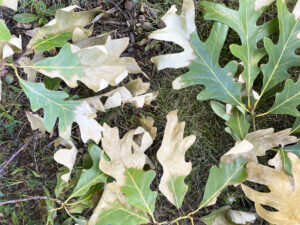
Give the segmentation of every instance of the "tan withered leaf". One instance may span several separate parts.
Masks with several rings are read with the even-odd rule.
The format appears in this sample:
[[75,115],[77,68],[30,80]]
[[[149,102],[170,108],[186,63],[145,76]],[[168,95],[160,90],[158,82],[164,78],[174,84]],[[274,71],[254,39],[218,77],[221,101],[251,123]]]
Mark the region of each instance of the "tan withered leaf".
[[180,208],[184,197],[187,190],[187,186],[184,182],[184,178],[191,172],[192,166],[191,162],[185,162],[185,153],[191,146],[197,138],[193,135],[184,138],[184,132],[185,122],[178,122],[177,111],[171,111],[167,116],[167,123],[161,147],[160,148],[157,153],[157,157],[159,161],[163,167],[163,175],[160,182],[159,188],[162,193],[166,196],[168,200],[178,208]]
[[34,130],[38,129],[41,133],[41,135],[44,135],[47,130],[44,125],[43,120],[44,119],[37,114],[33,114],[32,112],[28,112],[27,110],[26,115],[26,116],[29,122],[30,122],[31,128],[33,130]]
[[93,19],[102,11],[98,8],[89,11],[75,12],[75,8],[76,9],[80,8],[76,6],[70,6],[56,11],[55,19],[51,20],[48,24],[38,30],[33,37],[28,45],[28,48],[37,47],[39,41],[50,35],[55,35],[68,32],[72,33],[76,28],[80,28],[88,35],[92,33],[93,25],[89,28],[85,29],[84,27],[91,23],[92,23]]
[[[43,59],[44,58],[43,53],[42,51],[35,51],[35,53],[33,59],[27,58],[29,57],[24,57],[20,59],[19,63],[21,66],[31,66],[35,63]],[[35,82],[36,76],[37,75],[37,71],[30,67],[25,67],[24,70],[24,71],[27,75],[27,81],[31,82]]]
[[[296,155],[289,153],[288,155],[292,163],[292,167],[293,181],[290,181],[288,177],[284,172],[276,170],[266,166],[264,166],[254,162],[247,163],[247,170],[248,176],[247,180],[268,186],[270,192],[265,193],[257,191],[245,185],[242,185],[242,188],[247,197],[253,201],[254,201],[256,210],[259,215],[264,219],[273,224],[280,225],[295,225],[300,224],[300,210],[299,206],[300,196],[300,159]],[[278,211],[272,211],[265,209],[262,205],[272,207]]]
[[193,49],[189,41],[192,33],[196,32],[195,19],[195,9],[193,0],[183,0],[182,12],[180,15],[176,14],[177,10],[174,4],[167,13],[162,18],[163,22],[167,25],[165,28],[155,31],[149,35],[149,38],[160,40],[173,42],[181,46],[185,50],[180,53],[170,54],[159,56],[154,57],[151,59],[157,66],[159,70],[166,68],[180,68],[188,66],[192,60],[196,59]]
[[[133,98],[138,96],[142,97],[145,92],[149,89],[150,85],[150,83],[144,83],[141,78],[137,78],[139,79],[133,80],[131,81],[124,86],[113,90],[107,93],[106,93],[96,96],[84,99],[83,100],[85,101],[98,111],[104,112],[109,109],[120,106],[125,103],[132,101]],[[140,107],[144,106],[143,105],[149,103],[145,101],[143,102],[142,102]]]
[[120,83],[123,79],[127,77],[129,73],[134,74],[140,73],[144,74],[136,62],[134,58],[128,57],[120,57],[121,53],[126,49],[129,43],[129,38],[125,38],[112,40],[109,35],[104,45],[95,45],[83,48],[81,48],[76,45],[66,45],[62,48],[57,56],[45,59],[35,64],[34,68],[38,71],[52,78],[58,77],[65,81],[67,85],[73,88],[78,86],[78,81],[80,81],[95,92],[97,92],[107,87],[108,85],[115,86]]
[[0,58],[3,59],[12,56],[15,52],[19,52],[22,48],[22,42],[21,35],[19,38],[15,36],[12,36],[11,40],[7,41],[0,41]]
[[270,129],[265,129],[257,131],[247,134],[244,140],[238,143],[230,150],[224,155],[222,156],[221,161],[228,163],[232,162],[232,161],[241,156],[249,162],[257,162],[257,156],[264,156],[266,151],[279,146],[283,146],[294,143],[298,142],[297,137],[289,135],[292,130],[288,129],[274,133],[274,128],[268,128]]
[[18,0],[3,0],[1,1],[0,2],[0,6],[3,6],[8,7],[14,10],[17,10],[18,6]]
[[54,154],[54,158],[56,162],[65,166],[69,169],[68,173],[62,175],[61,178],[63,181],[68,182],[69,179],[75,162],[78,150],[71,140],[65,140],[60,138],[56,140],[55,145],[56,147],[60,145],[62,145],[66,147],[59,150]]

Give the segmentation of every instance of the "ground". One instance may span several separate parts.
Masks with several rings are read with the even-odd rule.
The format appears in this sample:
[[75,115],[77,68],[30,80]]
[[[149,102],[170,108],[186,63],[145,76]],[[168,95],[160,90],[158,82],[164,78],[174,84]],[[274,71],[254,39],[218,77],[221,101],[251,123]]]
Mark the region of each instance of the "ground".
[[[234,140],[224,130],[224,121],[216,116],[211,109],[209,102],[200,102],[196,100],[196,96],[203,87],[199,86],[178,91],[172,90],[172,81],[185,71],[183,70],[168,70],[158,71],[150,61],[150,58],[160,53],[181,51],[179,47],[169,43],[163,43],[148,40],[147,37],[150,32],[161,26],[159,18],[174,4],[181,8],[181,0],[144,0],[143,4],[145,12],[141,12],[141,4],[135,4],[133,10],[129,12],[124,8],[124,1],[83,0],[79,3],[85,9],[90,9],[101,5],[104,10],[117,9],[101,22],[95,24],[94,35],[107,31],[112,31],[113,38],[130,37],[131,42],[129,47],[123,55],[135,57],[142,70],[149,76],[152,90],[161,92],[153,104],[142,109],[136,109],[130,106],[126,106],[115,109],[106,114],[99,114],[99,122],[106,122],[112,126],[117,126],[125,132],[135,127],[136,117],[151,116],[155,118],[155,124],[158,129],[158,136],[154,144],[147,153],[155,161],[155,153],[159,149],[163,134],[167,113],[175,109],[179,110],[179,117],[181,121],[186,121],[185,135],[193,134],[197,136],[197,140],[186,156],[186,161],[192,161],[193,167],[191,174],[186,180],[190,187],[181,210],[177,211],[161,194],[158,199],[155,215],[158,221],[168,220],[185,214],[197,208],[201,200],[210,167],[219,163],[220,157],[234,145]],[[43,187],[46,187],[52,195],[56,184],[56,174],[60,166],[53,160],[54,148],[54,141],[57,137],[57,132],[52,135],[34,139],[29,145],[9,166],[0,184],[0,201],[10,199],[17,199],[37,195],[44,195]],[[29,102],[25,95],[21,90],[16,79],[12,73],[3,84],[3,94],[0,109],[0,163],[2,164],[34,134],[25,116],[25,111],[30,111]],[[36,200],[27,202],[9,205],[0,208],[0,225],[12,224],[43,224],[39,206]],[[195,216],[200,217],[206,215],[214,209],[230,203],[234,209],[245,210],[254,212],[253,204],[244,197],[240,188],[230,187],[223,192],[216,205],[206,208]],[[257,128],[263,128],[274,127],[278,130],[292,126],[293,120],[287,116],[269,116],[257,121]],[[13,19],[14,11],[7,9],[0,9],[0,15],[7,23],[12,33],[24,36],[24,48],[29,39],[25,32],[31,28],[18,27]],[[201,40],[208,38],[212,23],[208,21],[204,21],[200,10],[198,10],[196,20]],[[231,30],[222,53],[220,64],[224,65],[234,57],[228,51],[229,42],[239,42],[238,36]],[[80,166],[82,157],[87,149],[85,145],[79,144],[80,152],[76,166]],[[272,7],[260,20],[267,20],[276,16]],[[218,0],[234,8],[238,8],[238,0],[228,1]],[[127,20],[134,21],[140,20],[138,25],[128,27],[122,23]],[[54,0],[44,0],[48,6],[59,2]],[[151,188],[157,189],[159,180],[157,177]],[[30,4],[19,11],[31,11]],[[157,171],[158,176],[162,175],[162,169],[158,164]],[[264,224],[261,220],[257,220],[255,224]],[[195,224],[202,224],[196,217]],[[297,73],[297,67],[290,72]],[[62,220],[66,215],[60,214]],[[124,11],[128,17],[124,18]],[[181,223],[188,224],[188,220]],[[80,87],[75,91],[81,91]],[[230,202],[231,198],[236,200]]]

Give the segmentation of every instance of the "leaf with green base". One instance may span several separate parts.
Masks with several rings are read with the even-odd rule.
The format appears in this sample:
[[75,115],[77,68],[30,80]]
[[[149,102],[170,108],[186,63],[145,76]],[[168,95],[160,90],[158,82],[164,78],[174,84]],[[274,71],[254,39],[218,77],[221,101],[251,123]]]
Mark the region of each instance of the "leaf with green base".
[[64,77],[69,80],[74,76],[83,77],[84,75],[83,71],[83,67],[77,54],[72,53],[70,44],[66,44],[60,51],[58,55],[54,57],[50,57],[38,62],[34,64],[34,68],[36,69],[40,69],[44,70],[49,73],[61,73],[63,77]]
[[243,140],[244,138],[248,133],[250,126],[250,124],[247,118],[247,115],[244,115],[239,109],[235,108],[232,111],[232,112],[229,119],[225,124],[230,128],[232,133],[236,136],[238,140]]
[[261,66],[261,69],[264,75],[263,86],[260,97],[267,91],[282,81],[290,77],[288,70],[290,67],[300,66],[300,56],[295,54],[295,52],[300,46],[300,41],[299,37],[300,29],[300,23],[299,19],[295,20],[295,15],[290,13],[286,6],[286,2],[281,0],[277,0],[278,17],[280,34],[279,41],[275,44],[268,38],[264,38],[264,45],[267,52],[269,56],[269,62]]
[[107,179],[107,175],[101,172],[99,168],[99,164],[102,152],[100,148],[96,145],[94,144],[90,144],[88,148],[89,153],[93,162],[93,166],[89,169],[84,170],[81,175],[77,184],[75,188],[70,196],[67,201],[68,201],[73,198],[86,194],[92,186],[97,184],[101,182],[105,182]]
[[119,202],[115,202],[112,208],[102,210],[98,218],[99,218],[98,223],[97,221],[96,225],[109,225],[107,224],[114,225],[130,225],[145,224],[150,223],[149,218],[142,212],[138,212],[129,208],[125,205]]
[[238,45],[234,44],[229,47],[233,55],[241,59],[243,63],[244,67],[243,77],[246,83],[246,87],[248,95],[250,95],[254,81],[259,73],[258,63],[261,59],[266,53],[265,49],[257,47],[258,42],[275,31],[277,27],[276,21],[271,21],[257,27],[257,22],[259,18],[262,14],[264,10],[256,11],[255,8],[255,0],[239,0],[239,9],[238,11],[228,8],[224,5],[212,2],[205,1],[201,1],[199,5],[204,8],[205,12],[204,18],[221,22],[227,25],[238,33],[242,43],[242,45]]
[[228,185],[235,184],[243,182],[246,178],[247,177],[247,173],[245,167],[246,160],[241,157],[229,164],[226,164],[222,162],[220,164],[219,168],[215,166],[213,166],[210,170],[210,171],[207,183],[205,188],[205,192],[201,203],[200,204],[199,209],[210,205],[215,204],[216,199],[222,190],[224,190]]
[[168,187],[173,196],[174,200],[174,204],[178,209],[181,208],[184,198],[188,190],[188,186],[184,183],[185,177],[183,176],[171,176],[170,180],[168,184]]
[[155,208],[155,204],[157,196],[157,192],[155,192],[151,191],[150,186],[151,183],[155,177],[155,172],[152,170],[145,172],[142,170],[132,168],[128,168],[125,173],[126,179],[126,183],[121,189],[124,194],[126,194],[126,199],[127,203],[131,205],[141,209],[152,215],[153,215],[154,210]]
[[269,114],[288,114],[293,116],[298,117],[300,116],[300,112],[297,108],[299,104],[300,106],[300,78],[295,84],[292,79],[288,79],[285,84],[284,90],[280,93],[276,94],[275,102],[271,109],[265,113],[261,114],[260,113],[257,117],[263,116]]
[[72,39],[72,33],[70,32],[64,32],[62,33],[50,35],[36,42],[32,48],[39,51],[46,51],[50,50],[55,47],[61,47],[65,46],[68,42],[68,41]]
[[203,43],[199,38],[196,32],[192,34],[190,41],[196,55],[197,59],[191,62],[188,73],[182,75],[173,82],[173,89],[179,89],[194,85],[200,84],[205,85],[206,89],[199,93],[196,99],[203,101],[203,100],[214,99],[230,104],[242,107],[246,109],[242,102],[240,93],[241,87],[241,83],[234,82],[233,77],[237,69],[237,63],[233,61],[229,63],[223,68],[220,67],[218,63],[219,56],[227,34],[228,28],[227,26],[220,23],[215,23],[212,30],[209,38]]
[[75,101],[71,100],[66,101],[65,99],[69,97],[67,93],[60,91],[51,91],[45,88],[44,84],[40,83],[33,83],[25,81],[20,79],[20,84],[23,90],[27,96],[30,100],[32,110],[35,111],[41,108],[45,109],[44,110],[44,117],[43,121],[46,129],[50,132],[53,128],[57,118],[59,118],[59,131],[63,131],[73,122],[74,118],[73,112],[80,103],[79,101]]

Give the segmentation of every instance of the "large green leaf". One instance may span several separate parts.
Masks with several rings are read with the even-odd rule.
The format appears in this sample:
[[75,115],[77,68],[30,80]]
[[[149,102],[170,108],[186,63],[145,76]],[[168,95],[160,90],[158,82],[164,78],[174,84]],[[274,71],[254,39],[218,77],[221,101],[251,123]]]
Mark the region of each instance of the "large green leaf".
[[72,39],[72,33],[68,32],[64,32],[62,33],[51,35],[48,36],[43,39],[37,41],[32,48],[39,51],[46,51],[50,50],[55,47],[62,47],[67,44],[68,41]]
[[256,5],[254,4],[255,0],[239,0],[239,9],[238,11],[228,8],[224,5],[206,1],[201,1],[200,6],[204,8],[205,12],[205,18],[221,22],[227,25],[231,28],[237,32],[241,40],[241,45],[234,44],[230,46],[231,51],[233,55],[241,59],[243,63],[244,67],[243,77],[246,83],[247,91],[248,95],[250,96],[251,91],[253,83],[260,71],[258,67],[258,63],[262,57],[266,54],[266,51],[262,48],[257,47],[258,42],[268,35],[273,32],[276,27],[276,22],[272,21],[259,26],[257,26],[257,22],[259,18],[262,14],[264,10],[256,11],[254,7]]
[[59,118],[59,130],[63,131],[73,122],[74,118],[73,112],[78,105],[80,105],[80,101],[76,101],[70,100],[66,101],[65,99],[69,96],[67,93],[60,91],[51,91],[45,88],[44,84],[40,83],[33,83],[25,81],[20,79],[20,84],[23,90],[27,96],[30,100],[31,105],[31,109],[34,111],[43,108],[44,110],[44,117],[43,122],[47,130],[51,131],[53,128],[57,118]]
[[91,187],[92,186],[97,184],[101,182],[105,182],[107,178],[105,174],[101,172],[99,168],[99,164],[102,152],[100,148],[96,145],[94,144],[90,144],[88,150],[90,155],[93,162],[93,164],[91,168],[83,171],[77,184],[74,190],[70,196],[67,201],[75,197],[80,196],[81,196],[87,193]]
[[232,112],[229,119],[225,124],[231,129],[231,133],[240,140],[243,140],[244,138],[248,133],[250,126],[250,124],[247,118],[247,115],[244,115],[239,109],[235,108],[232,111]]
[[43,60],[36,63],[35,62],[34,68],[39,69],[39,68],[43,69],[47,72],[54,72],[58,71],[65,77],[70,80],[73,76],[77,75],[79,77],[83,77],[84,75],[83,71],[83,67],[81,64],[79,56],[76,54],[72,53],[70,44],[66,44],[60,51],[58,55],[54,57],[49,57]]
[[7,27],[3,20],[0,20],[0,41],[9,41],[11,39],[11,35],[10,32]]
[[265,113],[258,115],[258,117],[268,114],[288,114],[293,116],[298,117],[300,116],[300,112],[297,108],[300,103],[300,78],[295,84],[292,79],[288,79],[285,84],[285,86],[284,90],[280,93],[276,94],[275,102],[271,109]]
[[261,66],[262,71],[264,76],[263,87],[261,94],[262,95],[273,87],[277,84],[289,77],[288,69],[295,66],[300,66],[300,57],[294,53],[300,46],[300,40],[298,36],[300,31],[300,20],[295,20],[295,15],[290,13],[287,8],[286,2],[281,0],[277,0],[278,16],[280,34],[278,42],[274,45],[270,38],[265,38],[264,41],[265,48],[269,56],[269,60],[267,64]]
[[219,195],[221,191],[229,185],[237,183],[241,183],[247,177],[247,173],[245,167],[246,160],[241,157],[229,164],[226,164],[222,162],[220,164],[219,168],[215,166],[213,166],[210,170],[210,172],[208,180],[206,185],[205,190],[204,196],[202,201],[200,204],[199,208],[203,208],[209,204]]
[[150,222],[148,218],[144,213],[133,210],[122,204],[118,202],[115,202],[112,208],[102,210],[98,218],[98,223],[97,221],[96,225],[134,225],[148,223]]
[[241,84],[233,81],[233,76],[237,69],[237,63],[233,61],[229,63],[223,68],[219,66],[218,62],[221,50],[227,34],[228,28],[227,26],[220,23],[215,23],[212,30],[209,38],[203,43],[199,38],[196,32],[193,33],[190,39],[192,46],[197,57],[197,59],[192,62],[189,67],[189,71],[178,78],[173,82],[173,86],[175,89],[184,88],[192,85],[203,84],[206,88],[197,96],[198,100],[216,99],[224,102],[230,104],[243,107],[245,108],[241,100],[240,92],[241,88]]
[[126,194],[126,201],[131,205],[139,208],[146,211],[148,213],[152,215],[154,211],[155,207],[155,204],[157,196],[157,192],[155,192],[151,191],[150,186],[151,183],[155,177],[155,172],[152,170],[145,172],[142,170],[132,168],[128,168],[125,173],[126,179],[126,183],[121,189],[124,194]]

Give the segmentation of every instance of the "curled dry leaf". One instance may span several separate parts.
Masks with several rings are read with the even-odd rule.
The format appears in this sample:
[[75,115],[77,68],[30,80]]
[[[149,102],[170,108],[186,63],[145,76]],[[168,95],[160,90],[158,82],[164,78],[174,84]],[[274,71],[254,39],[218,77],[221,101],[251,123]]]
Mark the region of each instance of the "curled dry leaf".
[[125,38],[113,40],[109,36],[104,45],[99,45],[82,48],[75,45],[67,44],[62,48],[57,56],[48,58],[39,62],[35,63],[34,68],[38,71],[52,78],[58,77],[65,81],[67,85],[73,88],[78,86],[78,81],[83,82],[88,87],[94,91],[97,92],[105,88],[109,85],[115,86],[128,76],[128,73],[136,74],[140,73],[144,74],[134,59],[130,57],[124,57],[120,58],[121,53],[126,49],[129,43],[129,39]]
[[[113,90],[107,93],[102,94],[98,96],[97,96],[84,99],[82,100],[85,101],[98,111],[104,112],[109,109],[116,107],[121,106],[122,103],[126,103],[132,101],[136,97],[141,96],[139,97],[145,96],[141,94],[144,94],[149,89],[150,85],[150,83],[144,83],[141,78],[137,78],[139,79],[133,80],[131,81],[124,86]],[[142,107],[143,105],[148,103],[145,98],[145,101],[140,103],[139,107]]]
[[178,208],[180,208],[184,197],[187,191],[188,187],[184,182],[184,178],[191,172],[192,166],[191,162],[186,163],[185,158],[185,153],[191,146],[195,141],[196,137],[194,135],[183,138],[184,132],[185,122],[178,123],[177,111],[173,111],[168,114],[167,119],[168,121],[166,126],[163,140],[160,148],[157,153],[157,157],[159,161],[163,167],[163,175],[160,182],[159,188],[161,192],[165,195],[170,202]]
[[179,53],[165,55],[153,57],[151,60],[156,64],[159,70],[167,68],[180,68],[188,66],[192,60],[194,60],[197,58],[194,53],[193,47],[191,45],[190,40],[192,33],[196,32],[195,19],[195,9],[193,0],[183,0],[182,12],[180,15],[176,14],[177,10],[174,4],[162,19],[166,26],[165,28],[155,31],[149,35],[149,38],[166,41],[170,41],[175,43],[181,46],[184,50],[183,52]]
[[12,56],[15,52],[19,52],[22,48],[22,40],[21,35],[19,38],[13,35],[9,41],[0,41],[0,58],[3,59]]
[[43,122],[43,118],[38,115],[39,114],[33,114],[32,112],[28,112],[27,110],[26,115],[26,116],[29,122],[30,122],[31,128],[33,130],[34,130],[38,129],[41,133],[42,137],[44,135],[47,130],[46,129]]
[[63,174],[61,177],[62,180],[66,182],[68,182],[71,173],[75,162],[78,150],[77,149],[73,142],[69,140],[65,140],[60,138],[61,139],[57,139],[55,143],[55,146],[63,145],[66,147],[63,149],[61,149],[57,151],[54,155],[54,158],[56,162],[65,166],[69,169],[68,173]]
[[267,150],[280,146],[284,146],[290,144],[298,142],[297,137],[289,135],[292,129],[288,129],[274,133],[274,128],[268,128],[270,129],[265,129],[257,131],[247,134],[245,138],[242,142],[238,142],[232,149],[222,156],[221,161],[228,163],[232,162],[232,161],[241,156],[249,162],[257,162],[257,156],[263,156]]
[[[247,164],[247,171],[248,175],[247,180],[253,182],[265,185],[270,189],[270,192],[265,193],[257,191],[245,185],[242,185],[242,188],[247,197],[253,201],[254,201],[256,210],[259,216],[273,224],[282,225],[293,225],[300,224],[300,213],[299,209],[300,193],[300,159],[295,155],[289,152],[288,156],[291,160],[292,166],[293,181],[291,182],[288,177],[284,172],[276,170],[266,166],[261,165],[255,162],[251,162]],[[278,211],[272,211],[265,209],[262,205],[272,207]]]

